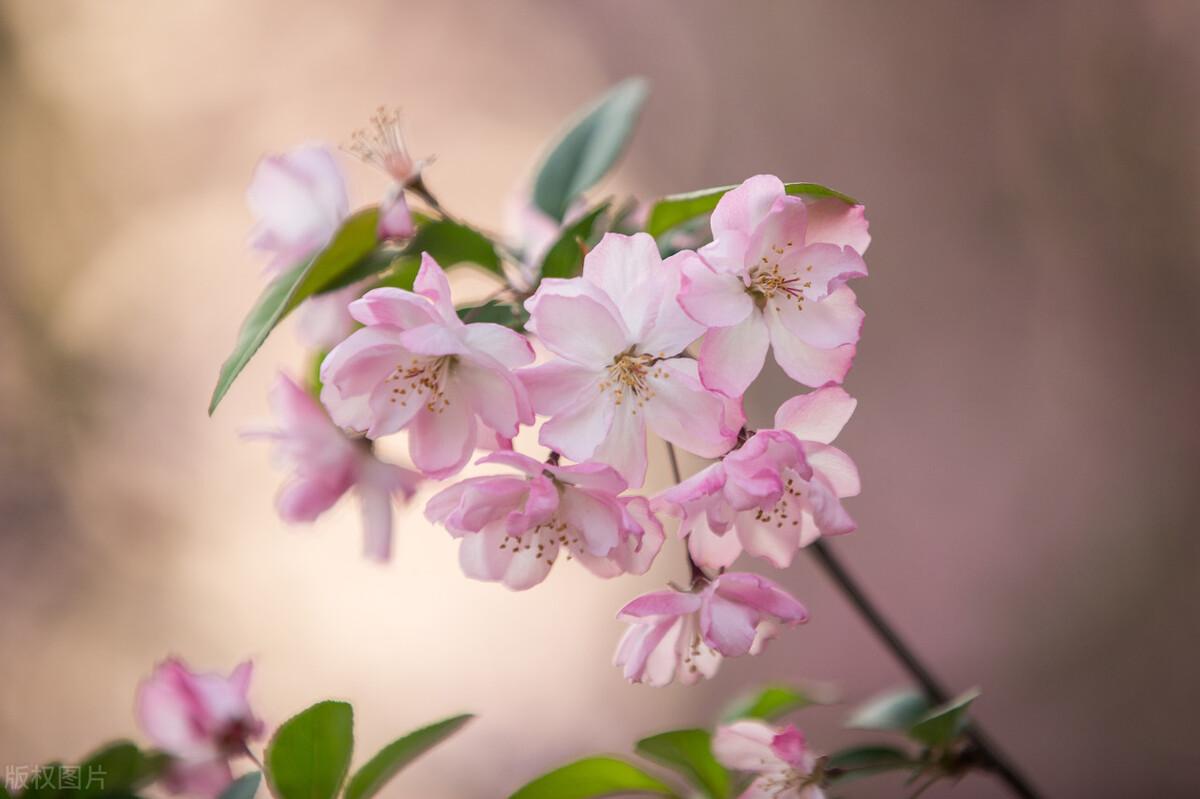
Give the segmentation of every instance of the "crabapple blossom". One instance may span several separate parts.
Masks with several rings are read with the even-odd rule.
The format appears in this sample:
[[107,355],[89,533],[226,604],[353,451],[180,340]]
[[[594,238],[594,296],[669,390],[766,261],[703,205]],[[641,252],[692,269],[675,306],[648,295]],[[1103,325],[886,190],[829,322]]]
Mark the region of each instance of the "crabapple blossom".
[[337,425],[364,432],[371,440],[405,429],[409,431],[409,450],[413,463],[429,477],[443,478],[460,471],[484,436],[478,435],[480,426],[510,440],[522,425],[535,421],[525,388],[511,370],[532,362],[533,352],[525,337],[501,325],[486,323],[465,324],[458,316],[451,301],[449,282],[440,266],[426,253],[411,291],[394,288],[376,288],[349,305],[352,316],[364,326],[335,347],[321,364],[322,400]]
[[790,627],[807,621],[808,613],[802,604],[769,579],[751,573],[725,573],[689,592],[672,589],[650,593],[634,599],[619,612],[618,618],[631,624],[619,644],[614,660],[629,681],[661,686],[676,678],[685,685],[715,674],[722,657],[734,657],[759,653],[782,625]]
[[804,735],[792,723],[778,729],[759,720],[743,720],[718,727],[712,739],[712,751],[715,758],[728,768],[758,775],[739,799],[825,799],[821,787],[824,777],[820,759],[809,749]]
[[460,560],[465,575],[476,579],[498,581],[515,591],[529,588],[544,580],[562,549],[600,577],[613,577],[623,573],[645,574],[664,541],[662,528],[643,497],[618,497],[627,484],[611,467],[596,463],[561,465],[540,462],[516,452],[497,452],[480,459],[477,463],[506,465],[519,471],[520,475],[497,475],[464,479],[431,498],[424,512],[431,521],[442,523],[454,537],[461,539]]
[[193,672],[179,659],[170,659],[158,665],[152,674],[139,685],[134,710],[139,725],[155,746],[172,758],[163,781],[171,791],[209,798],[218,796],[233,779],[228,760],[246,752],[247,741],[260,737],[265,729],[253,713],[248,702],[248,690],[253,668],[250,662],[239,664],[228,677],[217,674]]
[[289,523],[311,522],[352,489],[358,496],[363,514],[365,554],[372,559],[385,560],[391,555],[393,497],[411,498],[420,479],[418,473],[377,459],[368,440],[348,436],[335,424],[313,396],[282,372],[271,391],[270,402],[280,425],[278,429],[247,431],[246,436],[266,438],[276,443],[277,455],[294,469],[294,475],[278,494],[277,506],[280,516]]
[[643,233],[630,236],[609,233],[585,257],[582,277],[570,279],[545,279],[525,305],[531,316],[527,326],[557,358],[520,372],[536,411],[551,417],[540,429],[540,443],[576,461],[596,460],[613,466],[633,486],[640,486],[646,475],[646,428],[675,444],[704,457],[717,457],[732,446],[743,420],[740,402],[727,402],[701,385],[695,361],[680,354],[704,329],[685,315],[676,301],[680,277],[678,256],[662,261],[653,238]]
[[813,202],[787,195],[783,183],[774,176],[758,175],[723,195],[711,217],[713,241],[682,261],[683,281],[678,300],[689,316],[708,328],[699,353],[700,377],[706,387],[739,398],[759,374],[769,347],[781,368],[794,380],[812,387],[842,382],[853,360],[863,318],[855,296],[845,281],[868,274],[862,255],[869,241],[863,208],[832,199]]
[[[306,259],[327,244],[340,227],[348,212],[348,201],[345,179],[331,150],[324,144],[308,144],[284,154],[266,156],[258,164],[247,192],[247,202],[257,220],[250,245],[271,255],[267,273],[276,276]],[[345,307],[362,289],[355,286],[309,298],[298,312],[298,331],[303,344],[314,349],[327,349],[350,334],[355,324]]]
[[655,510],[681,519],[679,535],[686,538],[692,560],[710,572],[730,566],[742,551],[767,560],[780,569],[789,566],[796,551],[820,537],[852,532],[856,526],[839,499],[858,494],[860,487],[857,469],[847,454],[829,444],[852,414],[857,402],[840,387],[831,386],[789,399],[776,414],[775,429],[757,431],[740,447],[683,482],[658,494],[651,504]]
[[407,150],[401,127],[399,110],[380,107],[372,118],[370,128],[356,131],[346,149],[365,163],[375,167],[392,179],[393,183],[380,207],[379,234],[384,239],[406,238],[413,235],[415,228],[404,190],[420,183],[422,170],[430,163],[430,159],[414,160]]

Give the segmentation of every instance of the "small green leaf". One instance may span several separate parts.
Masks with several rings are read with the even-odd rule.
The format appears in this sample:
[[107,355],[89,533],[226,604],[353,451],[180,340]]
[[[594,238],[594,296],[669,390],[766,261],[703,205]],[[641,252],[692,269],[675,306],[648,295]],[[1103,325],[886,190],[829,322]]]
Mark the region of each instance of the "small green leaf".
[[314,705],[287,721],[276,732],[266,749],[265,762],[268,781],[277,799],[334,799],[349,769],[353,745],[353,714],[351,706],[343,702],[326,701]]
[[279,322],[308,297],[326,290],[339,278],[375,249],[377,241],[378,208],[367,208],[349,217],[327,246],[311,258],[273,281],[262,294],[243,324],[233,351],[222,366],[208,411],[211,416],[231,385]]
[[957,738],[967,725],[967,711],[972,702],[979,697],[981,692],[977,689],[971,689],[946,703],[930,710],[910,726],[909,733],[911,737],[931,747],[947,744]]
[[144,753],[130,741],[118,741],[104,747],[86,757],[79,768],[79,790],[72,792],[73,797],[84,799],[91,797],[107,797],[119,793],[134,792],[152,781],[166,766],[168,759],[165,755]]
[[593,186],[608,172],[625,148],[648,91],[648,83],[642,78],[630,78],[620,83],[581,114],[549,152],[540,167],[533,186],[533,197],[535,205],[556,221],[561,221],[572,203],[580,194]]
[[257,792],[262,779],[262,772],[255,771],[246,774],[233,781],[220,795],[218,799],[253,799]]
[[406,259],[402,251],[388,242],[374,249],[322,289],[319,294],[335,291],[375,276],[381,276],[398,266],[399,262]]
[[422,253],[428,252],[444,270],[461,263],[471,263],[502,277],[503,273],[499,256],[492,241],[475,229],[457,222],[443,219],[429,221],[419,226],[414,236],[403,248],[402,254],[419,258]]
[[625,761],[614,758],[599,756],[580,760],[550,772],[532,781],[512,794],[508,799],[590,799],[597,797],[640,795],[677,796],[670,787]]
[[869,745],[844,749],[832,754],[827,762],[829,767],[845,770],[834,778],[840,784],[861,778],[896,770],[903,770],[916,767],[920,764],[903,751],[897,748],[883,745]]
[[[701,215],[710,214],[716,207],[722,196],[737,186],[724,186],[668,196],[655,203],[647,220],[646,231],[656,238],[670,229]],[[856,200],[842,193],[819,184],[795,182],[785,184],[786,194],[817,198],[835,198],[852,205],[858,204]]]
[[686,729],[662,733],[638,741],[635,748],[640,755],[679,772],[711,799],[726,799],[731,793],[731,778],[729,772],[714,757],[711,750],[711,735],[708,731],[697,729]]
[[745,697],[735,702],[728,708],[723,716],[725,721],[734,721],[740,719],[748,719],[775,720],[795,711],[814,704],[822,703],[808,691],[797,687],[785,685],[771,685],[754,694]]
[[474,717],[466,714],[444,720],[412,732],[388,745],[354,774],[348,783],[344,795],[344,799],[368,799],[378,793],[394,776],[411,762],[455,733]]
[[521,330],[528,319],[528,314],[523,307],[496,300],[491,300],[479,306],[468,306],[457,309],[458,316],[466,323],[490,323],[502,325],[514,330]]
[[580,273],[584,256],[584,246],[591,236],[597,219],[609,208],[610,203],[604,202],[561,231],[560,236],[547,251],[542,262],[540,274],[544,278],[572,278]]
[[884,730],[907,730],[929,710],[930,704],[923,694],[909,690],[901,690],[887,693],[876,697],[861,705],[846,722],[848,727],[861,729]]

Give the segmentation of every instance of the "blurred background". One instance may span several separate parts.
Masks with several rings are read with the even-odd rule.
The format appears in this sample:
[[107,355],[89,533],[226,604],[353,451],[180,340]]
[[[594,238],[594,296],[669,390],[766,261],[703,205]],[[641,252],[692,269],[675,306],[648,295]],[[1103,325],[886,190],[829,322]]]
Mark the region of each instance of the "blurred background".
[[[1200,136],[1200,6],[1193,2],[1094,3],[583,2],[337,4],[11,0],[0,7],[0,764],[77,757],[102,738],[136,734],[130,706],[137,681],[167,652],[221,671],[250,655],[258,663],[253,698],[271,723],[322,697],[345,697],[357,706],[360,758],[410,727],[466,709],[482,718],[395,782],[391,796],[499,797],[547,767],[599,750],[626,752],[634,738],[665,728],[701,724],[756,680],[832,681],[848,704],[904,682],[904,675],[806,556],[782,579],[814,612],[811,624],[778,640],[765,656],[728,662],[715,680],[693,688],[628,686],[609,662],[621,626],[612,617],[624,600],[685,573],[676,543],[648,576],[604,582],[563,563],[539,589],[518,594],[460,577],[453,543],[412,508],[400,518],[395,560],[383,568],[361,560],[357,513],[349,503],[307,530],[285,528],[271,507],[280,480],[263,446],[239,442],[237,430],[266,417],[265,392],[278,363],[301,366],[293,329],[275,335],[210,421],[204,410],[219,365],[262,282],[261,261],[248,251],[244,189],[259,155],[314,139],[341,142],[381,103],[403,105],[413,153],[438,155],[428,181],[455,213],[492,227],[562,119],[623,76],[648,75],[654,90],[630,154],[603,190],[653,196],[733,182],[760,171],[832,185],[866,201],[872,225],[871,278],[856,287],[869,319],[849,386],[861,405],[840,442],[861,465],[866,493],[849,504],[861,530],[833,544],[902,631],[953,688],[983,687],[976,714],[1049,797],[1196,796],[1194,711],[1200,702],[1200,559],[1194,522],[1200,515],[1198,156]],[[849,741],[842,705],[808,711],[798,720],[826,751]],[[775,372],[747,400],[752,416],[763,420],[791,389]],[[360,203],[376,197],[385,184],[367,169],[348,165]],[[926,796],[1005,796],[988,777]],[[899,796],[897,783],[851,785],[849,796]],[[651,489],[668,480],[655,446]]]

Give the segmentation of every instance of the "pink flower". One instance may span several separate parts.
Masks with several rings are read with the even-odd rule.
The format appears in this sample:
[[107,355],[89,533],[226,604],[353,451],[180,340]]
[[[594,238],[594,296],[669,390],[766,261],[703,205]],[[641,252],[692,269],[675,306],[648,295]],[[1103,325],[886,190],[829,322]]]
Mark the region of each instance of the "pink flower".
[[782,625],[790,627],[807,621],[808,615],[804,606],[776,584],[764,577],[747,573],[725,573],[706,583],[697,592],[685,592],[673,589],[646,594],[631,601],[618,613],[618,618],[631,624],[620,643],[614,660],[629,681],[661,686],[676,678],[686,685],[715,673],[722,657],[733,657],[759,653]]
[[415,465],[428,476],[443,479],[465,466],[480,439],[477,420],[503,438],[515,438],[519,425],[535,421],[526,391],[511,369],[528,364],[534,356],[528,342],[520,334],[494,323],[463,324],[454,309],[446,276],[434,259],[425,253],[412,292],[389,287],[372,290],[350,305],[351,315],[364,326],[332,350],[320,367],[324,385],[321,398],[334,420],[343,427],[363,431],[373,439],[408,428],[410,455]]
[[517,469],[522,475],[499,475],[464,479],[433,497],[425,508],[428,519],[444,524],[453,536],[461,539],[460,561],[465,574],[476,579],[501,582],[513,590],[524,590],[543,581],[563,548],[596,575],[607,578],[626,573],[642,574],[648,569],[663,543],[663,530],[643,497],[618,497],[627,484],[612,468],[594,463],[562,466],[540,462],[515,452],[498,452],[480,459],[479,463],[498,463]]
[[776,414],[775,429],[758,431],[741,447],[681,483],[660,493],[652,502],[653,509],[681,519],[679,535],[686,538],[692,559],[709,572],[729,567],[743,550],[782,569],[790,565],[796,551],[822,536],[850,533],[857,527],[839,500],[860,493],[859,475],[853,462],[843,451],[828,445],[852,415],[856,402],[841,387],[831,386],[788,400]]
[[536,410],[551,417],[540,430],[540,443],[578,462],[594,460],[613,465],[632,486],[641,486],[646,472],[646,429],[704,458],[719,456],[732,445],[743,420],[739,403],[727,403],[700,385],[695,361],[679,355],[702,331],[702,327],[687,317],[675,302],[680,277],[677,257],[662,262],[653,239],[644,233],[628,236],[609,233],[585,258],[582,278],[543,280],[536,294],[525,303],[532,316],[528,326],[558,359],[520,372]]
[[712,751],[717,760],[730,769],[759,774],[739,799],[824,799],[825,794],[821,789],[823,774],[819,759],[808,749],[804,735],[793,724],[778,729],[758,720],[744,720],[718,727],[712,739]]
[[399,110],[380,106],[372,117],[369,129],[356,130],[347,149],[365,163],[375,167],[391,178],[401,189],[420,181],[422,170],[431,163],[431,159],[414,160],[409,153],[403,135]]
[[368,441],[349,437],[331,421],[327,413],[311,395],[286,375],[279,374],[269,399],[280,424],[280,429],[246,433],[253,437],[264,437],[276,442],[278,456],[293,467],[294,475],[278,494],[277,507],[281,518],[290,523],[311,522],[352,489],[357,493],[362,507],[366,556],[378,560],[387,560],[390,556],[392,533],[392,501],[395,496],[411,499],[420,477],[413,471],[377,460]]
[[782,369],[794,380],[813,387],[842,382],[852,363],[863,317],[847,280],[868,274],[861,256],[870,240],[863,208],[831,200],[811,202],[786,195],[783,183],[775,176],[757,175],[723,196],[710,218],[714,240],[683,261],[683,286],[678,300],[689,315],[708,329],[700,351],[700,377],[706,387],[739,398],[760,373],[769,346]]
[[339,228],[349,209],[345,181],[329,147],[320,144],[303,145],[283,155],[268,155],[259,162],[247,192],[247,202],[257,221],[250,245],[271,254],[270,269],[276,275],[294,266],[325,245]]
[[174,758],[165,778],[166,785],[173,792],[216,798],[233,779],[228,760],[245,752],[247,742],[263,735],[263,724],[252,714],[247,695],[253,667],[250,662],[242,663],[227,677],[211,673],[195,673],[179,660],[171,659],[158,665],[152,675],[139,685],[135,705],[135,712],[139,725],[154,745]]

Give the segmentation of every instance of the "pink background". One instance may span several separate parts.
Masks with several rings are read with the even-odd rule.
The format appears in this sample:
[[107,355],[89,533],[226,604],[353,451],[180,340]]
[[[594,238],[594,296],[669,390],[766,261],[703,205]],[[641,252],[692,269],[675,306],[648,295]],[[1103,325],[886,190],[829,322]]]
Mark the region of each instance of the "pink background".
[[[260,263],[243,246],[250,222],[241,195],[258,155],[311,139],[342,141],[381,103],[403,105],[415,154],[437,153],[428,180],[456,213],[499,228],[505,201],[565,115],[624,75],[648,75],[655,89],[630,156],[602,190],[652,196],[732,182],[759,171],[827,183],[867,201],[874,235],[870,279],[857,288],[869,319],[849,388],[861,404],[841,442],[860,463],[867,490],[850,504],[861,530],[834,544],[893,620],[954,688],[983,687],[977,715],[1050,797],[1190,796],[1200,788],[1194,757],[1200,662],[1197,540],[1200,380],[1197,355],[1200,8],[1193,3],[530,2],[526,3],[64,2],[14,0],[0,11],[0,597],[0,765],[76,757],[103,737],[135,734],[130,705],[136,682],[169,651],[212,669],[256,657],[256,702],[271,723],[322,697],[344,697],[357,705],[361,758],[407,728],[466,709],[482,715],[465,733],[406,772],[390,794],[436,798],[502,796],[542,769],[597,750],[625,752],[636,736],[704,722],[748,684],[764,679],[833,681],[849,703],[904,681],[901,672],[806,557],[783,579],[813,610],[813,622],[696,689],[628,687],[609,663],[621,602],[684,572],[675,543],[649,576],[602,583],[567,563],[540,589],[518,595],[459,576],[453,543],[411,509],[400,520],[395,561],[383,569],[360,560],[355,514],[348,506],[306,531],[283,527],[270,506],[279,478],[262,447],[239,442],[236,430],[265,416],[265,391],[276,363],[299,364],[293,330],[275,336],[210,421],[203,412],[217,368],[261,282]],[[839,728],[844,704],[798,717],[816,746],[830,750],[855,737]],[[747,401],[760,420],[792,389],[774,372]],[[926,795],[1003,796],[989,778]],[[378,175],[349,166],[361,202],[383,190]],[[896,783],[855,783],[846,796],[898,796]],[[654,447],[653,487],[666,481],[661,449]]]

